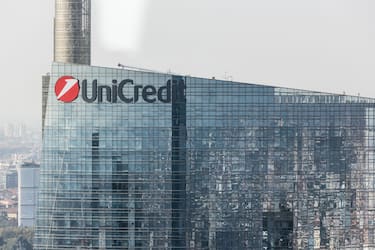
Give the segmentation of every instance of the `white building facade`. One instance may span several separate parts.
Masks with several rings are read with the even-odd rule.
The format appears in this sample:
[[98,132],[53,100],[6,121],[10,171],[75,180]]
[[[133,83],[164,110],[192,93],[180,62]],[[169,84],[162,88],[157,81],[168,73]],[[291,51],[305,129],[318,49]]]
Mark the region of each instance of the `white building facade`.
[[31,163],[25,163],[18,167],[18,214],[19,212],[18,221],[18,227],[34,227],[35,221],[38,190],[39,184],[39,172],[40,168],[39,164]]

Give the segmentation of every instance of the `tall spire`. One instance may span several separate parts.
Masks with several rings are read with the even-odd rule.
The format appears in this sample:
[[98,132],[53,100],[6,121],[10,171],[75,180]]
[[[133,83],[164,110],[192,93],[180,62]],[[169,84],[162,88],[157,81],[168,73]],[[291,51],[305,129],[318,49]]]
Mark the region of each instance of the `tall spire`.
[[78,64],[90,65],[91,61],[91,0],[55,0],[54,46],[54,61],[58,62]]

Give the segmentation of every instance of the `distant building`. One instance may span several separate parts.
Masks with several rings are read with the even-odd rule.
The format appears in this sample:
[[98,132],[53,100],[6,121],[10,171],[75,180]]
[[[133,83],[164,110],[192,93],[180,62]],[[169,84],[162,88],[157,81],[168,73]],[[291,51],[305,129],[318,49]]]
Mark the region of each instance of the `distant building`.
[[12,137],[13,135],[14,128],[13,124],[7,124],[4,128],[4,136],[7,137]]
[[17,216],[18,216],[17,212],[17,208],[15,207],[10,208],[6,209],[7,218],[10,220],[13,219],[13,220],[17,220]]
[[5,178],[5,188],[8,189],[17,188],[18,184],[18,182],[17,171],[8,171],[10,172],[6,173]]
[[33,163],[25,163],[18,168],[18,212],[19,216],[18,217],[18,226],[22,226],[33,227],[35,222],[35,218],[37,199],[37,193],[39,185],[39,171],[40,165]]
[[2,131],[0,131],[0,135],[1,135],[7,138],[20,138],[26,135],[27,129],[26,125],[22,123],[7,123],[2,129]]
[[15,189],[7,189],[0,192],[0,216],[4,216],[10,220],[11,219],[17,219],[17,190]]

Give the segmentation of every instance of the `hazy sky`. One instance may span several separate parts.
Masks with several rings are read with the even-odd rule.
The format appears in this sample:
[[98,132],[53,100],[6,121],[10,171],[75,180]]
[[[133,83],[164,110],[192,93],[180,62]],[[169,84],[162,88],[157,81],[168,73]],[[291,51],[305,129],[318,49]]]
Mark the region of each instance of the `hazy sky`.
[[[227,75],[238,81],[332,92],[375,97],[375,0],[191,0],[93,0],[92,65],[116,67],[117,63],[162,71],[169,71],[195,76],[223,78]],[[11,121],[24,121],[28,123],[39,123],[41,115],[41,75],[49,71],[52,59],[54,0],[12,0],[2,2],[0,10],[0,26],[2,33],[0,40],[0,66],[2,78],[0,96],[0,123]]]

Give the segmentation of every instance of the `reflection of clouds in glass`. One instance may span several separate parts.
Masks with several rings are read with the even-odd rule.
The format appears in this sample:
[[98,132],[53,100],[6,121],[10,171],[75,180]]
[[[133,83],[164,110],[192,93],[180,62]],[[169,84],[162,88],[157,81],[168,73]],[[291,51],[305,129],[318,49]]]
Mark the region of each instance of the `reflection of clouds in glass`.
[[147,0],[100,0],[96,2],[99,19],[99,36],[104,46],[112,50],[137,50],[139,41],[143,26],[143,22],[145,18],[145,9]]

